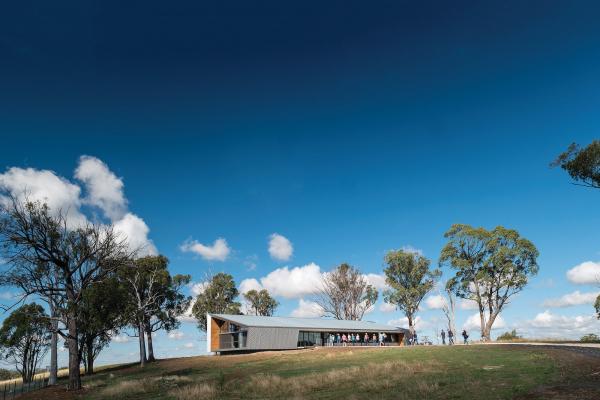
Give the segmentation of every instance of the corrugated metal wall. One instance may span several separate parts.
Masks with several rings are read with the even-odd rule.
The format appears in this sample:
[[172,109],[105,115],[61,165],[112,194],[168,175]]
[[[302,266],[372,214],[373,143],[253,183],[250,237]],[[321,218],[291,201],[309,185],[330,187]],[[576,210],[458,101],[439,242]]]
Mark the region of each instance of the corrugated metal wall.
[[297,347],[299,329],[295,328],[275,328],[271,327],[267,328],[253,327],[249,327],[248,330],[247,346],[246,348],[250,350],[263,350],[292,349]]

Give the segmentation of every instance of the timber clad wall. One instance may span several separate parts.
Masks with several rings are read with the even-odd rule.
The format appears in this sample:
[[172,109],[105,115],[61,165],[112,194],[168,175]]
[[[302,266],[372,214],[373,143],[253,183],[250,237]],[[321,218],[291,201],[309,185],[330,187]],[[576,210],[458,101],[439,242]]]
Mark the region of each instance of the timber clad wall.
[[219,349],[220,341],[220,337],[219,333],[220,331],[220,327],[223,323],[223,321],[217,321],[216,319],[212,318],[211,319],[211,325],[210,329],[211,341],[211,351],[215,351]]

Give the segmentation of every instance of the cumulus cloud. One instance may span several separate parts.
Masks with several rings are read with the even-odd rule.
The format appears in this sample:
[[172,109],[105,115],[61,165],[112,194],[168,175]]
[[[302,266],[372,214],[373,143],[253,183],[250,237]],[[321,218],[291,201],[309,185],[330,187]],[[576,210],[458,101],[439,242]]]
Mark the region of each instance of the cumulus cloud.
[[[81,203],[81,188],[64,178],[57,175],[52,171],[46,170],[38,170],[31,168],[24,169],[15,167],[9,169],[4,173],[0,175],[0,190],[8,193],[21,203],[27,199],[31,201],[38,201],[46,203],[52,212],[61,212],[67,217],[67,221],[72,228],[81,225],[86,222],[86,218],[80,211]],[[0,197],[0,201],[5,202],[9,200],[5,197]]]
[[207,282],[190,282],[188,285],[190,291],[194,297],[196,297],[200,294],[204,292],[205,289],[208,284]]
[[193,323],[197,322],[197,321],[192,312],[194,303],[194,301],[192,301],[186,311],[176,319],[180,320],[178,321],[189,323]]
[[316,302],[304,300],[305,299],[300,299],[297,308],[292,311],[291,316],[294,317],[301,317],[305,318],[316,317],[321,317],[323,314],[323,310]]
[[385,275],[381,274],[368,273],[370,274],[365,274],[364,276],[368,284],[371,285],[381,291],[388,289],[390,287],[386,284],[386,280]]
[[153,242],[148,238],[149,228],[146,224],[143,219],[132,213],[128,213],[122,218],[114,223],[114,229],[121,237],[126,238],[130,249],[133,250],[137,250],[139,256],[156,255],[158,252]]
[[590,261],[586,261],[578,265],[567,271],[566,275],[568,280],[573,283],[578,284],[596,284],[600,283],[600,263]]
[[194,346],[195,345],[191,342],[187,342],[189,343],[185,343],[184,346],[184,347],[190,349],[188,348],[193,348]]
[[[31,168],[24,169],[15,167],[8,169],[4,174],[0,174],[0,190],[9,193],[19,201],[23,201],[27,196],[28,200],[45,202],[52,212],[61,212],[66,216],[68,226],[72,228],[80,226],[88,221],[82,210],[82,206],[86,205],[98,208],[104,217],[114,224],[115,230],[127,238],[131,250],[140,249],[139,255],[149,255],[158,253],[155,246],[148,238],[149,229],[143,219],[127,210],[127,201],[123,193],[123,182],[113,174],[105,163],[95,157],[87,156],[82,156],[75,171],[75,176],[83,185],[88,196],[82,198],[82,187],[48,170],[38,170]],[[6,202],[7,198],[0,198],[0,201]]]
[[124,182],[119,178],[109,169],[107,165],[98,158],[84,155],[80,157],[79,164],[75,172],[75,177],[79,180],[84,183],[87,190],[86,203],[99,207],[104,212],[106,216],[112,220],[117,220],[123,217],[126,211],[127,203],[123,192]]
[[423,255],[423,251],[410,245],[405,245],[400,248],[403,252],[416,254],[421,256]]
[[446,305],[446,301],[444,297],[440,295],[432,295],[430,296],[429,296],[425,299],[425,303],[426,307],[433,310],[436,309],[442,309]]
[[111,337],[111,341],[115,342],[116,343],[127,343],[131,341],[131,338],[128,336],[124,334],[120,334]]
[[384,302],[380,305],[379,309],[381,312],[388,313],[396,311],[396,306],[392,304],[385,302]]
[[564,295],[559,298],[552,299],[548,299],[542,303],[544,307],[549,307],[553,308],[558,307],[567,307],[585,304],[593,304],[598,296],[600,295],[600,292],[592,292],[582,293],[578,290],[574,292]]
[[[463,329],[470,330],[475,330],[479,331],[481,328],[480,317],[479,313],[475,313],[468,317],[468,318],[463,325]],[[498,315],[494,321],[492,326],[492,330],[501,329],[506,328],[506,324],[501,315]]]
[[268,250],[270,255],[274,260],[283,261],[287,261],[291,258],[293,251],[293,247],[291,242],[285,237],[276,233],[274,233],[269,236]]
[[255,290],[259,291],[263,288],[261,284],[256,279],[252,278],[248,279],[245,279],[241,281],[239,288],[239,293],[244,294],[251,290]]
[[311,263],[300,267],[295,267],[291,269],[286,266],[275,270],[271,272],[266,276],[260,279],[261,286],[266,289],[274,296],[281,296],[285,298],[299,298],[309,294],[313,294],[318,291],[321,285],[322,274],[319,266],[315,263]]
[[459,304],[459,308],[462,310],[476,310],[478,309],[478,305],[476,301],[472,300],[465,299],[461,300]]
[[221,261],[225,261],[230,253],[230,249],[227,242],[224,238],[217,238],[212,245],[206,245],[202,244],[195,240],[193,241],[188,241],[184,243],[180,246],[180,249],[185,252],[191,252],[195,253],[199,255],[206,260]]
[[582,335],[600,330],[600,321],[593,315],[583,315],[569,316],[554,314],[548,310],[539,313],[531,320],[525,322],[521,330],[527,337],[548,338],[570,338],[579,339]]

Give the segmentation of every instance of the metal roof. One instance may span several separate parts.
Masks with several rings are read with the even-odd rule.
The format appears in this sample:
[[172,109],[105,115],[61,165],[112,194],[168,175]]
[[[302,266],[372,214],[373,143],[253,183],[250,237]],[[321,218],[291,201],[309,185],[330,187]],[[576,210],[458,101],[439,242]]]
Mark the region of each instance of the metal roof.
[[323,330],[366,331],[380,331],[385,332],[402,331],[406,331],[406,329],[389,325],[366,321],[339,320],[328,318],[307,318],[285,317],[276,317],[243,315],[217,314],[209,314],[213,317],[235,323],[236,324],[251,327],[276,327],[295,328],[311,330]]

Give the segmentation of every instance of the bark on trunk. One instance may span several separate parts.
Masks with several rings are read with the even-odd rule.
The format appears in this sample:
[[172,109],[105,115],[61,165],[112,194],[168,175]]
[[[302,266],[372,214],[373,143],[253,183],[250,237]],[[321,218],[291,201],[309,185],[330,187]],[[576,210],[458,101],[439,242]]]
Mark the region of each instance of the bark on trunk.
[[153,352],[152,331],[151,333],[150,328],[147,324],[146,329],[147,344],[148,352],[148,361],[151,362],[155,361],[155,358]]
[[91,375],[94,373],[93,367],[94,363],[93,346],[93,340],[89,340],[86,344],[86,374]]
[[[57,381],[57,369],[58,341],[58,333],[57,335],[58,321],[55,319],[52,320],[52,330],[50,356],[50,365],[48,385],[56,385]],[[56,318],[56,314],[51,301],[51,317]]]
[[68,390],[81,390],[80,364],[78,342],[78,333],[76,321],[76,316],[74,311],[69,311],[67,321],[69,336],[68,340],[69,362],[69,377]]
[[138,326],[139,347],[140,351],[140,367],[144,367],[147,361],[146,357],[145,338],[145,334],[144,323],[139,321]]

